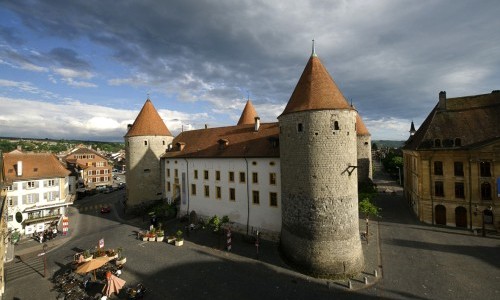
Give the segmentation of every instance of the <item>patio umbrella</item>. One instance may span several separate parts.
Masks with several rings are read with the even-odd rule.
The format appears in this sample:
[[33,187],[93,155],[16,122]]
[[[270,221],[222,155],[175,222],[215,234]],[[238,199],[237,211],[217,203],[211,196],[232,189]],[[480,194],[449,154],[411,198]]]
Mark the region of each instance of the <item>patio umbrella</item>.
[[93,271],[94,271],[94,281],[96,278],[95,270],[99,268],[105,264],[110,260],[107,256],[102,256],[104,257],[99,257],[91,260],[80,265],[75,271],[76,273],[83,274]]
[[126,281],[117,277],[114,275],[110,274],[110,276],[107,276],[107,282],[102,291],[107,297],[109,297],[114,293],[118,294],[121,288],[125,285]]

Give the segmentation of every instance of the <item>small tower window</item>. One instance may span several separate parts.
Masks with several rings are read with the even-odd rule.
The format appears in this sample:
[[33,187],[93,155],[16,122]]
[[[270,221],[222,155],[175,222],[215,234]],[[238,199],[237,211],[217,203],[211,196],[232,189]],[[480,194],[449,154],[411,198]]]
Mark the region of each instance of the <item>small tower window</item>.
[[147,146],[148,144],[148,142],[146,141],[144,141],[144,145]]
[[457,147],[461,146],[461,139],[459,138],[455,138],[455,146]]
[[303,130],[303,124],[302,123],[298,123],[297,130],[298,132],[302,132]]
[[165,145],[165,141],[162,141],[163,145]]
[[335,121],[334,124],[334,130],[339,130],[339,126],[338,121]]

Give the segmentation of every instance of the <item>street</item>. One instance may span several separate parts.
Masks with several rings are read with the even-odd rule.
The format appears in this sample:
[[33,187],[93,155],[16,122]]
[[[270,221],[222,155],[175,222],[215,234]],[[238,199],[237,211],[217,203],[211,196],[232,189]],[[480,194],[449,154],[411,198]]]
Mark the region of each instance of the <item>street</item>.
[[[276,243],[263,243],[260,261],[252,253],[252,245],[246,245],[239,240],[235,241],[233,253],[217,250],[217,237],[209,232],[190,233],[182,247],[175,247],[166,243],[144,242],[137,239],[137,230],[145,229],[150,225],[140,219],[124,222],[121,201],[125,192],[121,190],[108,194],[100,194],[79,200],[71,210],[70,217],[72,238],[60,247],[47,252],[48,273],[51,277],[73,259],[73,255],[78,251],[95,247],[102,237],[105,241],[105,248],[123,247],[127,260],[121,277],[131,286],[141,282],[149,289],[145,299],[312,299],[500,299],[500,236],[481,237],[464,230],[426,225],[418,222],[405,204],[400,190],[396,193],[379,193],[375,202],[382,208],[382,219],[378,220],[382,277],[378,282],[366,288],[354,291],[340,285],[302,275],[289,268],[280,258]],[[6,290],[5,299],[41,299],[56,298],[57,293],[50,290],[51,284],[43,278],[43,260],[37,256],[20,261],[16,260],[6,265]],[[179,227],[175,220],[166,224],[166,233],[172,233]],[[100,205],[112,204],[111,213],[100,214]],[[20,269],[19,273],[13,272],[14,267]]]

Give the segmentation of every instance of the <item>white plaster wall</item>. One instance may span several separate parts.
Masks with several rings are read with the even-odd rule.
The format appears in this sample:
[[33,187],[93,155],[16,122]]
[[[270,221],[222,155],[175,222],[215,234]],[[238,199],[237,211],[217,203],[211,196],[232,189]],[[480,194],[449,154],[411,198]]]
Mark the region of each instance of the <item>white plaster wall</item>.
[[[182,194],[182,187],[180,187],[181,199],[181,209],[182,215],[193,210],[199,215],[209,217],[216,215],[220,217],[227,215],[231,221],[236,223],[240,230],[247,231],[258,230],[276,235],[281,229],[281,208],[280,169],[279,158],[247,158],[247,161],[243,158],[216,158],[198,159],[182,159],[165,159],[162,177],[171,184],[171,192],[167,191],[165,183],[165,193],[170,199],[175,196],[174,182],[178,182],[182,186],[182,173],[186,173],[186,194]],[[277,192],[277,207],[270,206],[270,192]],[[260,204],[253,204],[252,197],[252,191],[259,191]],[[235,188],[236,201],[230,201],[229,188]],[[276,173],[276,184],[270,185],[269,173]],[[252,183],[252,172],[258,172],[258,183]],[[210,196],[205,198],[204,185],[209,185]],[[216,186],[221,187],[221,199],[216,198]],[[234,171],[234,182],[229,182],[229,171]],[[245,182],[240,182],[240,172],[245,172]],[[192,195],[191,184],[196,184],[196,195]],[[204,180],[204,170],[209,171],[209,180]],[[216,180],[216,171],[220,171],[220,180]],[[198,170],[198,178],[194,179],[194,170]],[[178,169],[178,180],[175,179],[175,169]],[[170,177],[167,176],[166,168],[170,169]]]

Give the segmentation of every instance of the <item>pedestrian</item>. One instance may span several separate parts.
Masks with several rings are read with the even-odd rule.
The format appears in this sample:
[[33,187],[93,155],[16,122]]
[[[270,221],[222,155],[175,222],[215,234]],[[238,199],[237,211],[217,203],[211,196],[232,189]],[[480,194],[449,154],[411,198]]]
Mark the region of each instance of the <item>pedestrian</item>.
[[43,243],[43,235],[42,231],[39,235],[39,239],[40,243]]

